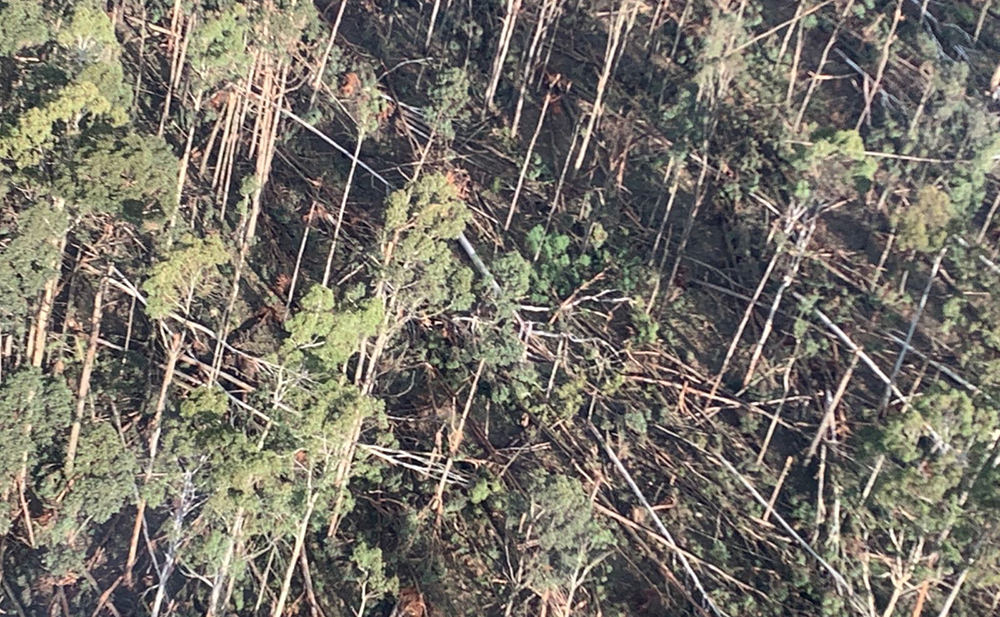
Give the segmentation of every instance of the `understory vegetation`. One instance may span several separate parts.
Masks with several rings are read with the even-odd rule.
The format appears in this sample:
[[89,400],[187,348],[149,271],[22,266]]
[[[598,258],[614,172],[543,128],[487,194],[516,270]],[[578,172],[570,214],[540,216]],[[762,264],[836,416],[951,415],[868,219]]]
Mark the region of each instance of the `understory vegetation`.
[[104,615],[379,617],[537,616],[982,617],[1000,609],[1000,233],[993,221],[1000,204],[1000,5],[988,0],[0,0],[0,613],[22,617]]

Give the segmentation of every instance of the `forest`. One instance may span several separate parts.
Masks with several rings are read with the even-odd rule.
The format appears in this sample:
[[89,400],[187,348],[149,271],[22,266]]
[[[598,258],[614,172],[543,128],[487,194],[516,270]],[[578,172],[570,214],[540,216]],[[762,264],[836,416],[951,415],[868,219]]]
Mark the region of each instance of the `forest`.
[[984,0],[0,0],[0,614],[21,617],[647,617],[981,617],[1000,614],[1000,240],[1000,3]]

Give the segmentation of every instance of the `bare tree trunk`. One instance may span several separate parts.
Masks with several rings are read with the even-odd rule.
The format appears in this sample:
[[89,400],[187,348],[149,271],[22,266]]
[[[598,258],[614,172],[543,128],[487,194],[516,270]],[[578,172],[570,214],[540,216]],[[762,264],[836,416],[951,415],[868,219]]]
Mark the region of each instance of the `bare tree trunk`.
[[747,386],[751,380],[761,356],[764,347],[773,327],[773,321],[776,315],[785,291],[790,287],[796,277],[804,255],[816,226],[815,217],[807,230],[803,232],[797,243],[797,251],[775,295],[766,321],[760,337],[754,348],[747,371],[742,382],[743,387]]
[[456,426],[453,416],[448,437],[449,454],[434,498],[429,507],[437,511],[437,523],[440,527],[443,512],[444,500],[443,495],[446,483],[454,462],[454,458],[457,453],[464,435],[464,427],[470,411],[478,386],[479,381],[485,364],[485,360],[480,360],[475,374],[472,381],[462,414]]
[[[670,0],[657,0],[655,9],[649,25],[646,42],[643,47],[647,50],[658,51],[658,45],[654,47],[652,44],[656,30],[662,25],[664,21],[662,16],[664,11],[669,8]],[[650,57],[647,54],[647,59]]]
[[415,168],[414,173],[410,181],[411,183],[415,183],[421,174],[436,136],[436,128],[432,129],[422,150],[420,158]]
[[494,57],[491,72],[491,77],[485,95],[485,105],[484,112],[493,107],[493,101],[503,70],[514,28],[516,23],[517,15],[520,10],[522,0],[508,0],[506,14],[504,19],[497,51]]
[[515,138],[519,131],[519,126],[525,95],[539,45],[540,40],[544,34],[548,19],[550,6],[555,10],[557,0],[543,0],[532,41],[526,55],[525,62],[522,72],[519,94],[511,126],[511,137]]
[[71,478],[82,425],[82,421],[85,409],[87,396],[89,392],[92,373],[97,353],[103,309],[103,298],[107,288],[110,271],[110,266],[107,275],[102,278],[94,298],[93,311],[91,321],[91,331],[81,373],[77,396],[77,402],[74,420],[71,429],[64,467],[64,477],[67,481]]
[[841,12],[839,20],[831,33],[826,45],[822,53],[816,69],[813,74],[805,96],[800,106],[798,113],[792,126],[793,133],[798,131],[812,96],[821,81],[823,70],[828,59],[829,54],[835,44],[841,28],[845,22],[854,4],[855,0],[848,0],[843,11]]
[[[550,206],[546,219],[545,229],[546,235],[551,227],[552,219],[559,205],[563,189],[572,158],[572,156],[579,135],[580,123],[578,121],[574,123],[574,127],[563,165]],[[541,244],[539,244],[532,258],[532,264],[538,260],[542,248]]]
[[716,393],[733,357],[760,297],[777,263],[778,259],[782,254],[782,250],[776,250],[769,262],[742,317],[719,370],[713,382],[709,398],[711,399]]
[[977,243],[982,243],[985,238],[994,217],[1000,205],[1000,192],[999,190],[987,214],[986,218],[977,235],[976,240]]
[[333,257],[335,252],[346,206],[350,192],[360,153],[365,136],[363,129],[359,128],[357,144],[351,160],[351,164],[340,206],[331,245],[328,254],[322,282],[323,287],[328,286],[331,270]]
[[316,202],[314,199],[310,208],[297,255],[296,261],[288,291],[285,310],[286,317],[287,317],[294,295],[304,253],[306,247],[310,229],[311,229],[316,207]]
[[[655,305],[659,294],[663,278],[662,273],[667,258],[669,254],[669,233],[667,238],[664,242],[663,250],[659,262],[657,270],[657,275],[645,311],[647,315],[651,315]],[[656,244],[659,244],[661,235],[670,215],[679,188],[680,178],[679,171],[674,173],[674,179],[669,190],[669,196],[667,201]],[[677,259],[681,259],[681,254],[679,251]],[[673,272],[669,277],[673,279]],[[667,286],[669,289],[670,281]]]
[[836,428],[835,417],[836,410],[847,389],[859,359],[859,354],[854,351],[849,365],[841,379],[837,390],[832,398],[827,394],[828,401],[824,415],[816,434],[806,454],[803,464],[808,464],[811,459],[815,456],[816,451],[819,447],[828,428],[832,428],[834,433]]
[[683,30],[692,9],[693,4],[692,0],[686,0],[685,5],[678,20],[675,37],[672,46],[670,56],[672,62],[675,58],[680,40],[683,34]]
[[524,182],[528,168],[531,162],[532,154],[543,125],[548,108],[552,98],[551,93],[546,93],[535,130],[529,143],[525,159],[521,169],[515,190],[504,226],[504,231],[508,230],[511,223]]
[[[341,517],[344,498],[364,420],[364,416],[359,413],[348,430],[345,440],[339,450],[333,485],[338,492],[335,500],[327,530],[327,537],[333,537],[337,530]],[[370,354],[368,356],[368,364],[362,381],[362,363],[360,359],[355,378],[355,384],[360,387],[362,395],[370,395],[374,387],[378,364],[389,338],[392,315],[391,302],[386,302],[384,280],[377,283],[376,296],[381,299],[385,307],[384,316]],[[393,249],[391,245],[383,250],[384,258],[383,263],[389,263]],[[362,349],[368,344],[363,342]]]
[[[149,459],[144,476],[144,483],[148,483],[152,477],[156,455],[162,430],[162,416],[166,406],[168,392],[174,377],[177,362],[181,354],[184,338],[183,334],[178,333],[173,335],[163,379],[157,400],[153,419],[151,423],[151,433],[149,441]],[[145,498],[140,498],[137,507],[137,512],[125,567],[124,577],[126,585],[132,585],[132,571],[136,561],[139,538],[144,520],[146,502]]]
[[795,23],[800,19],[805,4],[805,0],[800,0],[795,13],[793,17],[792,22],[789,26],[783,38],[782,43],[777,56],[777,62],[781,62],[786,52],[789,42],[796,29]]
[[312,470],[310,470],[310,476],[308,483],[310,494],[307,503],[306,511],[303,516],[296,535],[292,553],[289,559],[281,589],[276,603],[272,612],[272,617],[282,617],[289,593],[294,572],[298,564],[299,556],[302,551],[310,519],[318,499],[318,494],[312,492],[312,480],[311,476]]
[[709,138],[705,137],[702,148],[705,158],[701,162],[702,168],[695,189],[695,202],[689,214],[684,227],[673,264],[664,286],[664,295],[668,293],[675,279],[695,222],[706,196],[705,184],[707,176],[708,166]]
[[[31,324],[29,331],[26,354],[31,366],[38,368],[42,366],[48,333],[48,322],[54,307],[55,298],[59,283],[63,252],[67,241],[66,233],[64,231],[54,243],[57,248],[57,256],[53,267],[56,273],[45,283],[35,320]],[[55,209],[61,211],[65,206],[65,200],[57,198],[52,201]]]
[[973,44],[978,43],[979,38],[987,15],[991,7],[992,0],[985,0],[979,14],[973,38]]
[[[550,62],[553,49],[555,44],[555,40],[558,33],[561,19],[563,12],[561,8],[555,11],[555,16],[553,24],[553,30],[551,35],[548,40],[548,50],[546,51],[545,58],[542,62],[539,72],[537,83],[539,86],[543,83]],[[543,48],[546,46],[544,41],[541,46]],[[555,0],[560,3],[563,0]]]
[[[200,110],[203,93],[199,90],[195,95],[194,100],[194,107],[186,140],[184,152],[179,163],[175,205],[174,210],[171,214],[167,230],[166,242],[168,247],[172,245],[172,231],[176,223],[180,210],[183,198],[183,192],[188,172],[188,168],[192,151],[194,135],[198,124],[197,120]],[[206,159],[208,153],[205,153]]]
[[327,530],[327,537],[333,537],[336,533],[340,522],[346,489],[349,479],[363,422],[363,417],[359,416],[350,427],[346,442],[342,448],[338,460],[334,485],[337,491],[337,496],[335,500]]
[[[53,309],[60,276],[63,252],[67,241],[66,234],[64,231],[53,243],[57,245],[56,258],[53,267],[56,273],[45,283],[36,316],[29,328],[26,350],[26,355],[32,367],[40,368],[43,362],[48,332],[48,322]],[[28,452],[26,449],[22,454],[21,466],[16,479],[17,490],[29,544],[33,549],[36,545],[33,524],[25,493],[27,489],[27,472]],[[53,202],[55,209],[62,211],[66,201],[57,197]],[[34,425],[29,421],[24,428],[25,437],[30,437]],[[35,396],[31,392],[28,398]]]
[[967,566],[960,574],[939,613],[938,617],[947,617],[971,569]]
[[234,272],[229,301],[223,315],[216,338],[210,383],[214,382],[221,368],[224,344],[229,333],[229,318],[232,314],[238,296],[241,277],[255,233],[261,207],[260,203],[262,192],[269,179],[280,120],[288,68],[280,64],[277,68],[278,78],[276,82],[270,71],[265,71],[265,85],[262,89],[264,95],[260,100],[260,109],[258,119],[262,122],[260,146],[257,151],[255,175],[257,180],[257,186],[250,198],[251,204],[250,212],[240,239],[240,249]]
[[[240,97],[235,93],[231,93],[227,99],[225,112],[220,115],[222,119],[222,133],[219,144],[219,152],[217,156],[216,165],[212,178],[212,188],[218,190],[224,180],[226,163],[228,159],[231,146],[233,129],[237,115],[237,111],[240,105]],[[207,150],[201,164],[203,171],[207,166]],[[224,220],[225,211],[223,207],[220,211],[220,221]]]
[[586,128],[583,133],[583,138],[574,167],[574,171],[579,171],[583,164],[593,132],[602,113],[603,99],[617,52],[618,47],[622,40],[622,32],[626,23],[629,11],[625,8],[627,1],[622,3],[615,15],[614,21],[608,35],[603,68],[598,82],[596,95]]
[[434,0],[434,2],[431,14],[426,37],[424,44],[424,50],[429,49],[430,44],[432,37],[434,28],[438,14],[439,13],[441,0]]
[[[674,200],[668,198],[665,210],[658,229],[656,238],[648,260],[649,265],[653,264],[660,245],[663,239],[663,233],[665,229]],[[676,157],[671,157],[665,170],[662,181],[665,186],[672,175],[676,164]],[[664,193],[661,192],[657,202],[656,206],[653,210],[653,217],[663,201]],[[672,190],[667,192],[671,197],[675,195],[676,191]]]
[[892,392],[893,387],[901,369],[918,324],[924,310],[935,279],[948,249],[947,245],[939,251],[935,259],[922,295],[918,304],[917,309],[911,320],[907,334],[892,371],[889,376],[889,382],[886,386],[881,403],[881,409],[888,405]]
[[796,45],[792,65],[789,72],[789,79],[786,92],[785,105],[787,108],[791,108],[796,83],[798,75],[798,70],[804,44],[805,37],[803,32],[804,28],[803,24],[799,22],[798,29],[793,26],[789,30],[797,30]]
[[603,448],[606,454],[644,508],[660,535],[674,552],[703,600],[717,617],[723,617],[724,613],[718,609],[707,592],[683,551],[679,547],[657,513],[649,502],[610,445],[602,436],[594,425],[590,423],[589,428],[591,433]]
[[897,28],[902,16],[902,10],[903,0],[897,0],[896,7],[892,23],[883,48],[882,54],[874,81],[866,97],[864,109],[856,125],[856,130],[859,130],[864,123],[869,117],[871,112],[871,105],[880,88],[885,69],[888,63],[890,48],[895,38]]
[[58,275],[46,282],[43,288],[42,296],[36,316],[30,327],[27,345],[27,353],[31,366],[40,367],[44,358],[45,345],[48,332],[48,321],[52,311],[56,291],[58,284]]
[[306,592],[306,596],[310,606],[310,611],[311,617],[325,617],[316,597],[311,574],[306,548],[304,545],[300,552],[300,562],[303,580]]
[[12,336],[4,334],[2,328],[0,328],[0,385],[2,385],[4,380],[4,360],[11,355],[11,345]]
[[184,520],[192,506],[195,495],[193,480],[193,471],[185,471],[184,476],[184,482],[181,495],[173,516],[171,535],[163,566],[160,570],[157,591],[151,611],[151,617],[158,617],[167,593],[167,584],[175,566],[177,557],[183,540],[182,534]]
[[171,70],[163,110],[158,128],[157,135],[163,137],[172,102],[174,92],[179,86],[191,31],[194,24],[195,13],[188,19],[186,29],[183,22],[181,0],[175,0],[171,26],[171,36],[169,40],[172,45]]
[[226,550],[223,554],[222,562],[214,578],[206,617],[217,617],[223,591],[227,586],[231,566],[235,552],[237,541],[242,532],[244,516],[244,510],[241,506],[237,511],[230,531],[230,535]]
[[[218,113],[204,148],[202,152],[201,161],[198,168],[198,175],[203,177],[206,171],[220,131],[225,123],[230,108],[232,103],[236,98],[232,95],[227,95],[225,102],[225,111]],[[220,144],[220,154],[222,150],[222,144]]]
[[329,60],[342,19],[346,6],[348,0],[341,0],[337,15],[333,24],[328,42],[316,72],[316,76],[313,82],[313,92],[310,98],[310,106],[311,108],[314,104],[322,82],[326,66]]

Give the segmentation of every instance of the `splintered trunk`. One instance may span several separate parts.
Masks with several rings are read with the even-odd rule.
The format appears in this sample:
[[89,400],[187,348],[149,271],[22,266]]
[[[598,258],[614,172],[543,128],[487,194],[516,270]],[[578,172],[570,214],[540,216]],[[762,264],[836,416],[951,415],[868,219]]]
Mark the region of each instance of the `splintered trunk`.
[[74,419],[71,429],[64,468],[64,476],[68,481],[72,475],[87,398],[90,388],[90,382],[97,353],[103,309],[103,298],[108,285],[106,276],[102,280],[95,295],[91,323],[91,331],[88,342],[88,346],[84,360],[77,395],[77,402]]

